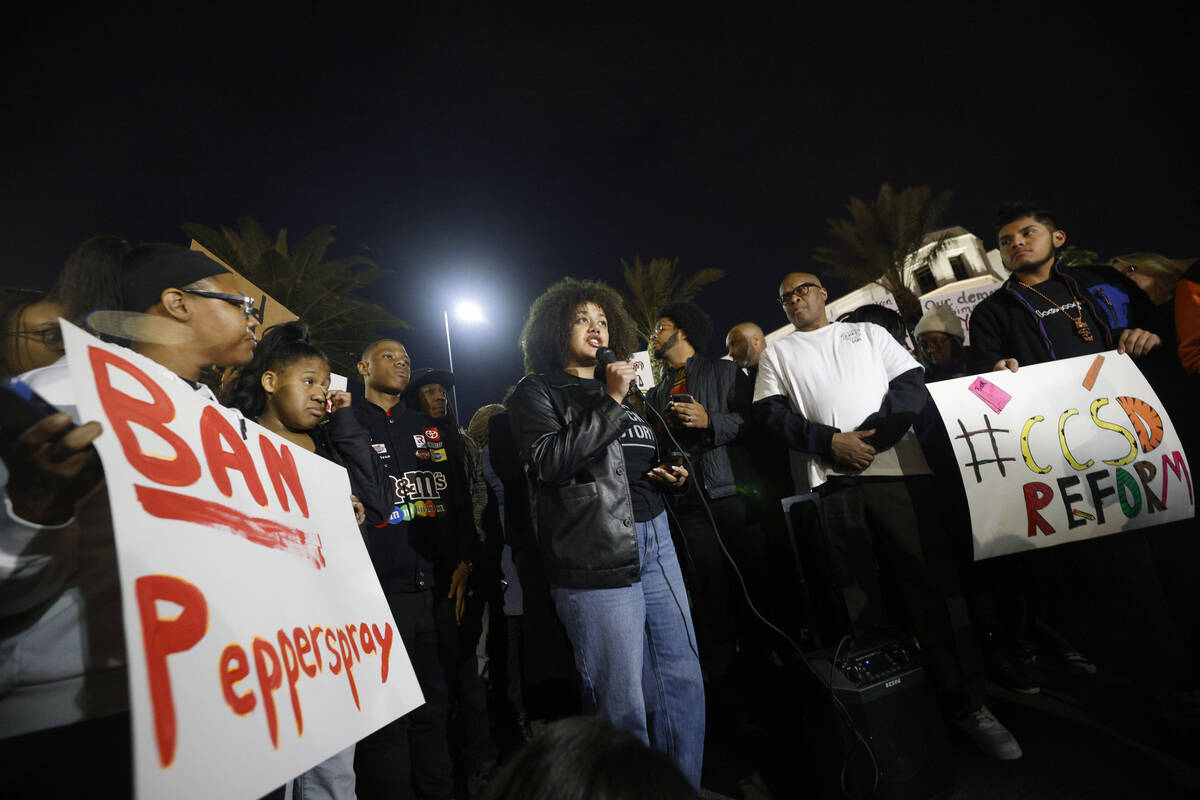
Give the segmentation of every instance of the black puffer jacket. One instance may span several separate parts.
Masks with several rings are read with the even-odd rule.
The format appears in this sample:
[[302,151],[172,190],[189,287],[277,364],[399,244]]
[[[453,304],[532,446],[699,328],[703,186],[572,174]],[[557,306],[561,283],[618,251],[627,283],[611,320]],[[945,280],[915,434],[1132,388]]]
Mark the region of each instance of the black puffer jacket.
[[532,488],[533,518],[541,552],[551,583],[572,588],[613,588],[631,585],[639,579],[639,558],[632,503],[622,448],[618,440],[629,420],[625,407],[613,401],[596,385],[585,385],[579,378],[565,372],[526,376],[518,385],[509,402],[509,417]]
[[[753,387],[745,388],[748,379],[732,361],[714,360],[695,354],[686,361],[687,390],[709,415],[710,427],[706,430],[681,429],[674,432],[682,446],[686,448],[699,470],[703,487],[710,500],[736,494],[736,486],[726,447],[739,439],[747,422],[749,408],[739,407],[739,402],[753,393]],[[663,415],[670,400],[669,392],[674,382],[676,371],[667,367],[660,382],[647,392],[647,401]]]

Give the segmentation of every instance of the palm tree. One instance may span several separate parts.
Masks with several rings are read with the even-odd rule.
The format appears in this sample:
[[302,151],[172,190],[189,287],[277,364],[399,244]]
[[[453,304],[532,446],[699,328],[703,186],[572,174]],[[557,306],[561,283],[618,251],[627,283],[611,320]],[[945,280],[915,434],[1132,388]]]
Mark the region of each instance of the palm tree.
[[335,240],[333,226],[320,226],[289,249],[286,229],[282,229],[272,240],[257,221],[247,215],[238,219],[238,231],[222,225],[219,231],[194,222],[185,223],[182,228],[185,233],[223,260],[280,303],[295,313],[309,328],[313,342],[326,352],[336,373],[352,375],[362,349],[388,328],[409,328],[409,324],[378,304],[356,294],[390,273],[365,256],[351,256],[325,261],[326,251]]
[[814,253],[815,260],[831,266],[833,274],[859,286],[874,282],[892,293],[905,320],[911,327],[921,318],[921,308],[918,299],[905,283],[906,269],[928,266],[949,240],[946,235],[936,238],[917,265],[911,261],[924,244],[929,234],[937,230],[948,207],[951,195],[949,191],[935,193],[927,186],[908,187],[897,192],[885,182],[871,203],[852,196],[847,207],[851,219],[827,220],[830,232],[839,244],[831,247],[818,247]]
[[1068,267],[1110,264],[1113,259],[1101,260],[1099,254],[1076,245],[1069,245],[1059,250],[1057,254],[1060,266]]
[[[648,341],[658,321],[661,309],[670,302],[692,300],[703,287],[724,277],[725,271],[718,268],[706,268],[686,277],[678,273],[678,258],[653,258],[647,263],[636,256],[631,263],[621,259],[628,293],[625,298],[626,308],[634,322],[639,340]],[[661,362],[650,352],[650,365],[656,380],[661,379]]]
[[692,300],[703,287],[724,277],[725,270],[717,268],[706,268],[686,277],[678,272],[678,258],[653,258],[646,263],[636,256],[631,263],[621,259],[624,270],[624,279],[627,286],[626,307],[636,326],[638,335],[643,341],[648,340],[657,323],[660,310],[670,302]]

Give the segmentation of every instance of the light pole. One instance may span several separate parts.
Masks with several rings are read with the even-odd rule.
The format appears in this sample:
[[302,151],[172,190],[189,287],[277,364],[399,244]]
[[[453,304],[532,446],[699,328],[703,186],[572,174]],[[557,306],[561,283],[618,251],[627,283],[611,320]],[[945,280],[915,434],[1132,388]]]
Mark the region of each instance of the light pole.
[[[479,306],[472,302],[464,301],[456,304],[456,317],[466,322],[484,322],[485,319]],[[443,309],[444,322],[446,334],[449,369],[452,375],[454,372],[448,310]],[[461,424],[457,402],[456,387],[450,388],[456,421]],[[457,375],[454,382],[458,384]]]

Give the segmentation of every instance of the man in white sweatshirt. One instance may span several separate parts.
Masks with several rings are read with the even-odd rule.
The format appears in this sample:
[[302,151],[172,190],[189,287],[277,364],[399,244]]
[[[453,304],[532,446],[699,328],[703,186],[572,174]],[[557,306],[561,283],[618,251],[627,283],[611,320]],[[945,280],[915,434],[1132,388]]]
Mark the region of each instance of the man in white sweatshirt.
[[782,279],[778,300],[796,330],[766,349],[760,359],[754,395],[755,419],[791,448],[792,471],[798,492],[816,491],[820,495],[834,578],[842,587],[848,615],[855,631],[881,624],[885,618],[877,564],[891,572],[923,650],[924,659],[945,692],[946,705],[956,724],[989,756],[1007,760],[1021,757],[1020,745],[983,705],[983,673],[945,533],[937,514],[937,486],[911,427],[926,400],[922,366],[883,328],[869,323],[830,323],[825,308],[827,292],[816,275],[797,271]]

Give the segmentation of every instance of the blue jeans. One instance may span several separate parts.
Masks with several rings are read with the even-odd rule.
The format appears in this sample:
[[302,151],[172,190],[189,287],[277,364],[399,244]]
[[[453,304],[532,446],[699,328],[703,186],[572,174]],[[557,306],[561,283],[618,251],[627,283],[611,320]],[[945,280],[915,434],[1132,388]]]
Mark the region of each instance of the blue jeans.
[[700,784],[705,728],[704,689],[689,606],[665,511],[649,522],[635,524],[641,566],[640,581],[627,587],[608,589],[577,589],[553,585],[550,592],[574,650],[575,661],[582,680],[584,713],[593,713],[629,731],[673,760],[690,782],[698,788]]

